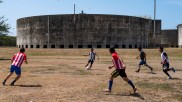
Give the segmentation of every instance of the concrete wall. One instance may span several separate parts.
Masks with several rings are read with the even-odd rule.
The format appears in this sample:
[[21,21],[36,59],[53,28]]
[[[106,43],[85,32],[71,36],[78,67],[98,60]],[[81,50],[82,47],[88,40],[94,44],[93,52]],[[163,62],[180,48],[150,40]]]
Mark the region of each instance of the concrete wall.
[[[89,48],[93,47],[98,48],[108,48],[114,46],[120,48],[136,48],[139,46],[143,46],[144,48],[149,47],[153,45],[153,20],[137,17],[128,16],[114,15],[107,15],[85,14],[78,14],[74,15],[70,14],[68,15],[56,15],[38,16],[23,18],[17,20],[17,47],[34,48]],[[160,35],[161,27],[161,22],[159,19],[156,26],[157,34]]]
[[182,47],[182,24],[178,25],[178,45],[181,49]]
[[165,47],[178,47],[178,33],[177,29],[172,29],[168,30],[162,30],[161,39],[161,45]]

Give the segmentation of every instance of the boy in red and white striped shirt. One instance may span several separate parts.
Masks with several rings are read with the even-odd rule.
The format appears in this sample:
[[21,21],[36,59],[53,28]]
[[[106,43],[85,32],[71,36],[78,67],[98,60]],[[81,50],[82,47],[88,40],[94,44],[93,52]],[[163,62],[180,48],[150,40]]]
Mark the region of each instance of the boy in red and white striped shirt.
[[110,69],[113,69],[111,68],[115,67],[115,70],[112,72],[110,77],[108,89],[106,89],[103,91],[110,92],[111,92],[112,89],[113,79],[120,75],[124,80],[125,81],[131,86],[132,86],[134,93],[135,93],[137,89],[134,85],[130,79],[128,79],[127,74],[126,76],[125,69],[126,67],[123,61],[121,61],[117,53],[116,53],[114,48],[110,48],[110,50],[109,50],[112,56],[112,60],[114,65],[112,66],[107,67]]
[[27,60],[26,55],[24,52],[26,51],[24,50],[26,49],[22,48],[21,47],[20,52],[17,53],[12,57],[11,62],[12,64],[11,65],[10,72],[7,76],[3,82],[3,84],[4,86],[6,82],[11,75],[15,72],[17,75],[17,77],[13,80],[15,81],[11,81],[13,82],[9,85],[13,86],[16,81],[21,77],[21,66],[24,61],[27,65],[28,64]]

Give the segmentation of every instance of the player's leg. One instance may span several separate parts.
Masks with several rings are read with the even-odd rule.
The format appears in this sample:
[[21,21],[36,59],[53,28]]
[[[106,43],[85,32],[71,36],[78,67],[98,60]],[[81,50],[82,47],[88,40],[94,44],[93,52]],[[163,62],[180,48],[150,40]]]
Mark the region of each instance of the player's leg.
[[175,73],[176,70],[172,67],[173,68],[169,68]]
[[150,68],[151,72],[153,71],[153,68],[146,63],[145,62],[145,66],[149,68]]
[[90,61],[89,59],[87,63],[85,66],[86,67],[89,65]]
[[163,71],[168,77],[168,79],[172,79],[173,78],[169,75],[168,71],[172,70],[170,69],[169,68],[169,63],[166,63],[163,65],[164,69],[163,67]]
[[2,84],[5,85],[6,82],[9,78],[14,72],[15,71],[14,66],[11,66],[10,71],[11,72],[7,75]]
[[91,60],[89,69],[91,69],[94,62],[93,60],[92,62]]
[[113,79],[117,77],[119,74],[119,72],[115,70],[111,73],[110,79],[109,77],[108,89],[103,90],[106,92],[111,92],[112,91]]
[[132,86],[134,93],[135,93],[137,89],[131,80],[129,79],[128,78],[125,72],[125,69],[123,69],[120,71],[120,75],[124,80],[125,81],[131,86]]
[[143,66],[143,62],[142,59],[139,63],[138,68],[139,69],[134,72],[139,72],[141,67],[142,64]]
[[4,80],[2,84],[5,85],[6,82],[13,73],[14,72],[10,72]]
[[16,67],[15,70],[16,75],[17,73],[17,77],[12,81],[10,85],[13,86],[16,81],[21,77],[21,68]]

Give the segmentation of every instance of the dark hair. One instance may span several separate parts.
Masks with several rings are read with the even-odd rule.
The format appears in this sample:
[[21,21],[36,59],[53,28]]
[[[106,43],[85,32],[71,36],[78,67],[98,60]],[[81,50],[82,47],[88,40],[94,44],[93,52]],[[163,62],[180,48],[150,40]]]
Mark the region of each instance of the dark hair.
[[26,49],[22,48],[21,47],[20,52],[24,53],[22,52],[25,52],[25,50]]
[[140,46],[137,48],[140,50],[143,48]]
[[165,49],[161,46],[160,45],[160,50],[164,51],[162,50]]
[[112,53],[115,52],[115,48],[113,47],[108,50]]

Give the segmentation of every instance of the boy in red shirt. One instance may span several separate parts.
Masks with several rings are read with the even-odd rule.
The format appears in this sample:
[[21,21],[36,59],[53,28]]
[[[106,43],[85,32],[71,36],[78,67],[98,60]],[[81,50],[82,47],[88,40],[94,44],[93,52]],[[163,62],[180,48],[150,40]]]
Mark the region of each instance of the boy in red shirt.
[[113,80],[115,78],[119,75],[127,82],[128,82],[128,84],[132,86],[134,93],[135,93],[137,89],[134,85],[131,80],[128,79],[126,74],[125,71],[126,66],[124,65],[123,61],[121,61],[117,53],[116,53],[114,48],[110,48],[110,52],[112,56],[112,60],[114,65],[113,66],[109,66],[109,70],[110,69],[114,67],[115,67],[115,69],[111,74],[109,82],[109,86],[108,89],[104,90],[107,92],[111,92],[112,88]]
[[12,57],[11,62],[12,64],[11,65],[10,72],[5,79],[2,84],[5,86],[5,84],[9,77],[15,72],[17,75],[17,77],[13,80],[15,81],[12,81],[10,85],[13,86],[16,81],[21,77],[21,66],[23,62],[24,61],[27,65],[28,63],[26,57],[26,56],[25,52],[24,54],[25,50],[26,49],[22,48],[21,47],[20,52],[17,53]]

